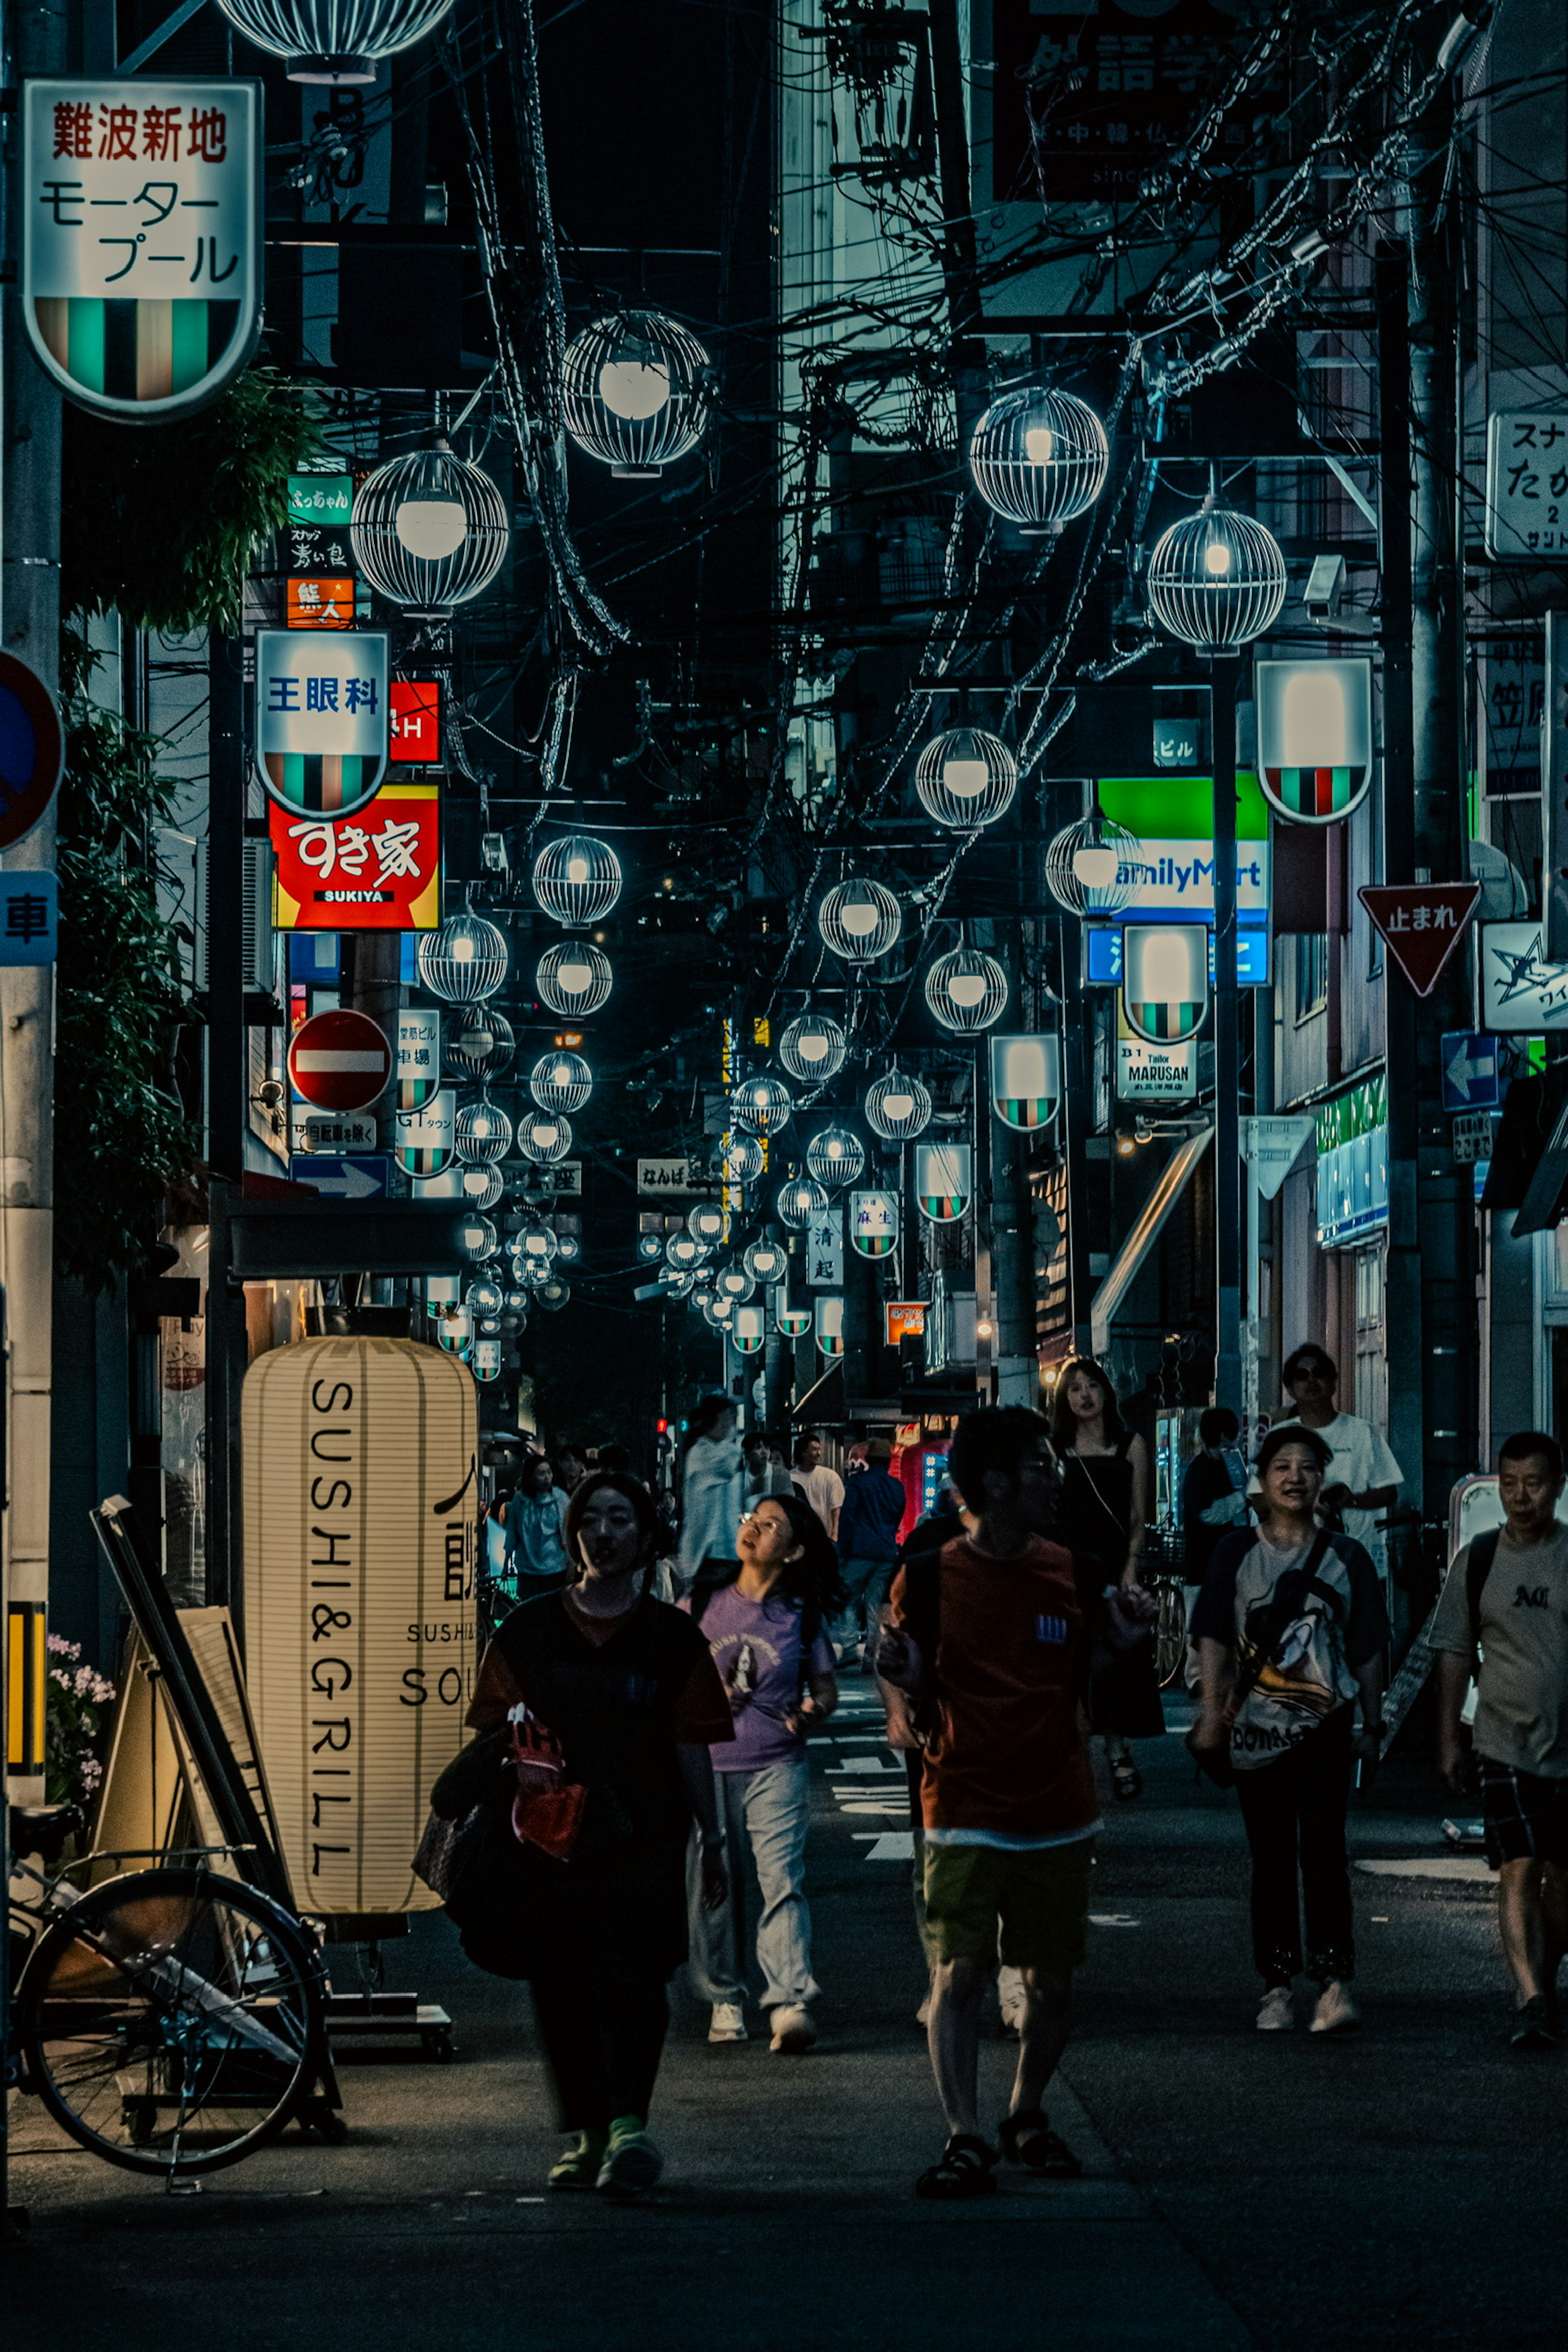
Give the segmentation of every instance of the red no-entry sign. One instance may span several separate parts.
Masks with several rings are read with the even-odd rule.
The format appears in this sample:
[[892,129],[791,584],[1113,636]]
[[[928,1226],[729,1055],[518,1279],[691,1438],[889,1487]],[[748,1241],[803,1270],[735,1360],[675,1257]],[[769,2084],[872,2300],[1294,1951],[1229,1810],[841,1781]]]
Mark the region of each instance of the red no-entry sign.
[[325,1011],[306,1021],[294,1035],[288,1055],[289,1073],[294,1089],[314,1107],[344,1113],[366,1108],[384,1092],[391,1075],[394,1053],[383,1030],[367,1016],[349,1009]]

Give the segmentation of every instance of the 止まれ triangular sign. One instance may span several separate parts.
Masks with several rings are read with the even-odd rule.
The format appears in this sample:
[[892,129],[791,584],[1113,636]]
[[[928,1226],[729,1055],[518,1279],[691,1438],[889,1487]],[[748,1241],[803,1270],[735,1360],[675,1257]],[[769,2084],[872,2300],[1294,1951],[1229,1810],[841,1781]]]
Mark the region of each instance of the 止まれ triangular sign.
[[1362,887],[1357,894],[1398,967],[1415,993],[1424,998],[1429,995],[1458,944],[1479,898],[1480,884],[1473,882],[1371,886]]

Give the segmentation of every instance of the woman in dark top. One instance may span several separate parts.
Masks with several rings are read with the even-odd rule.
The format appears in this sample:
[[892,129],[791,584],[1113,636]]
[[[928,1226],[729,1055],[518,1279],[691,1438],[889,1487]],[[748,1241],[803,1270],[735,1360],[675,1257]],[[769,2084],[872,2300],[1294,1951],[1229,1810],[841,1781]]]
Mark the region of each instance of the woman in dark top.
[[[1098,1365],[1086,1358],[1064,1363],[1056,1389],[1051,1436],[1064,1473],[1058,1522],[1059,1539],[1080,1559],[1097,1559],[1103,1566],[1102,1584],[1141,1591],[1139,1572],[1147,1512],[1149,1459],[1144,1439],[1125,1428],[1112,1386]],[[1130,1800],[1142,1793],[1142,1782],[1128,1747],[1129,1739],[1163,1736],[1165,1728],[1152,1643],[1121,1652],[1097,1646],[1090,1675],[1089,1713],[1092,1729],[1104,1738],[1107,1760],[1118,1799]]]
[[575,1582],[519,1606],[501,1623],[482,1659],[468,1720],[479,1735],[437,1782],[431,1803],[448,1821],[485,1808],[487,1864],[458,1883],[449,1905],[469,1957],[491,1972],[528,1980],[569,2147],[549,2173],[550,2187],[631,2193],[658,2180],[663,2163],[646,2125],[668,2017],[666,1984],[687,1955],[685,1854],[693,1814],[702,1833],[704,1899],[717,1906],[727,1894],[709,1746],[733,1738],[730,1708],[700,1628],[647,1591],[657,1528],[653,1499],[634,1478],[604,1474],[585,1478],[573,1495],[564,1530]]

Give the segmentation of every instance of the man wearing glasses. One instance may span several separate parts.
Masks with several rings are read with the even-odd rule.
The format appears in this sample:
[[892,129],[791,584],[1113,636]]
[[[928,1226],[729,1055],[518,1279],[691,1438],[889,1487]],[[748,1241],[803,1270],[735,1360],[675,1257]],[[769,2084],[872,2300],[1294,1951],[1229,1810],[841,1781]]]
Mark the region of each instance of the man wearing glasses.
[[1374,1520],[1393,1506],[1404,1474],[1382,1435],[1366,1419],[1340,1410],[1337,1403],[1338,1367],[1321,1347],[1310,1342],[1296,1349],[1282,1367],[1282,1384],[1295,1404],[1295,1413],[1284,1417],[1317,1433],[1331,1448],[1332,1459],[1319,1499],[1320,1516],[1364,1545],[1381,1565],[1383,1543]]

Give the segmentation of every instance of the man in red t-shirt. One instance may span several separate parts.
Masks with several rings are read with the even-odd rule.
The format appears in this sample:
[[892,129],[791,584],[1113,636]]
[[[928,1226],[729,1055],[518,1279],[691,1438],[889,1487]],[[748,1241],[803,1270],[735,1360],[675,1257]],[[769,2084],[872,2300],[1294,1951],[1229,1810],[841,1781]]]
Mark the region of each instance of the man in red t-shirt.
[[1092,1841],[1100,1822],[1080,1706],[1094,1626],[1120,1647],[1146,1637],[1142,1597],[1117,1593],[1105,1602],[1082,1590],[1071,1554],[1048,1539],[1060,1478],[1043,1417],[1025,1408],[981,1409],[960,1423],[948,1460],[950,1479],[978,1524],[929,1561],[908,1561],[892,1587],[890,1628],[879,1650],[878,1675],[911,1694],[926,1735],[921,1780],[926,1917],[938,1949],[928,2031],[932,2065],[951,2134],[942,2158],[919,2178],[917,2194],[962,2199],[994,2190],[996,2155],[978,2134],[978,2021],[982,1995],[998,1959],[1021,1970],[1026,1995],[1014,2095],[998,2137],[1009,2159],[1054,2177],[1076,2177],[1081,2165],[1048,2124],[1040,2104],[1067,2040],[1072,1971],[1085,1952]]

